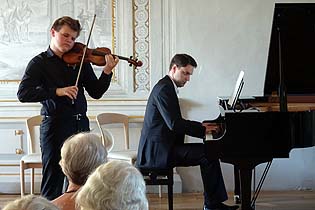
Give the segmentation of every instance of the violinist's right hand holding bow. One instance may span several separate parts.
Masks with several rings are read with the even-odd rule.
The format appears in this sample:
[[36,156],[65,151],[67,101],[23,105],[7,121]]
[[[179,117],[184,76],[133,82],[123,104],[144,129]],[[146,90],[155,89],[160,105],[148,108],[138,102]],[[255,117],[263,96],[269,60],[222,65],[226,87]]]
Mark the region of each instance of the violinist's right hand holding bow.
[[56,89],[56,95],[59,96],[65,96],[73,100],[76,99],[78,91],[78,87],[74,86],[67,86],[69,87],[57,88]]
[[108,75],[112,73],[112,71],[117,64],[118,64],[119,60],[120,59],[116,56],[114,56],[110,54],[106,54],[105,57],[106,64],[105,65],[103,69],[103,72]]

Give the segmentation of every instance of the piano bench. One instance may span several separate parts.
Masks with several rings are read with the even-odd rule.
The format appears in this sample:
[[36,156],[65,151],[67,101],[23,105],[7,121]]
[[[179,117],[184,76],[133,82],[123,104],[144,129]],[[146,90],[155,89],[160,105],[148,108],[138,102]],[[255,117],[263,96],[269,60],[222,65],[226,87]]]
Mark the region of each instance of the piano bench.
[[173,177],[173,168],[165,169],[161,169],[143,168],[138,168],[139,172],[140,171],[144,178],[146,185],[167,185],[168,187],[168,202],[169,210],[173,210],[173,182],[174,184]]

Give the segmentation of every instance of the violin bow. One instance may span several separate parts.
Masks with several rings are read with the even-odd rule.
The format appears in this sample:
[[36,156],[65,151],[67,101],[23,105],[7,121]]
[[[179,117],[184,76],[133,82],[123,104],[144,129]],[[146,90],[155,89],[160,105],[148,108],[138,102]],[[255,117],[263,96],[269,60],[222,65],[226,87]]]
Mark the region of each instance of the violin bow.
[[82,68],[84,61],[84,59],[86,52],[90,39],[93,27],[94,27],[95,20],[96,18],[96,14],[94,14],[93,22],[92,23],[89,33],[88,39],[86,44],[83,50],[82,60],[81,58],[81,60],[79,69],[76,81],[75,86],[78,86],[78,83]]

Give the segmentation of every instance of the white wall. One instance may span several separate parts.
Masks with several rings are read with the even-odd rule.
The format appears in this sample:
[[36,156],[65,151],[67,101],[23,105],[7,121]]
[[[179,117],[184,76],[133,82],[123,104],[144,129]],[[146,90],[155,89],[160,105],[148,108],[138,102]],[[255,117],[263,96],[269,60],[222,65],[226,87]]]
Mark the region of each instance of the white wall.
[[[188,84],[180,90],[180,94],[182,111],[185,117],[196,120],[215,119],[218,115],[216,96],[230,96],[240,69],[245,71],[245,85],[243,91],[243,96],[258,95],[263,95],[263,90],[273,13],[275,0],[193,0],[166,0],[162,3],[164,11],[161,18],[165,37],[161,38],[164,44],[164,75],[167,71],[168,60],[174,53],[189,53],[197,60],[198,67]],[[275,160],[263,188],[271,190],[315,188],[315,167],[313,163],[315,159],[315,148],[292,150],[289,159]],[[178,170],[183,178],[183,191],[198,191],[203,190],[198,166],[189,168],[179,168]],[[222,163],[227,190],[233,190],[233,171],[231,165]],[[257,177],[259,177],[263,165],[257,168]],[[188,142],[200,140],[187,137]],[[152,9],[153,14],[161,12]]]

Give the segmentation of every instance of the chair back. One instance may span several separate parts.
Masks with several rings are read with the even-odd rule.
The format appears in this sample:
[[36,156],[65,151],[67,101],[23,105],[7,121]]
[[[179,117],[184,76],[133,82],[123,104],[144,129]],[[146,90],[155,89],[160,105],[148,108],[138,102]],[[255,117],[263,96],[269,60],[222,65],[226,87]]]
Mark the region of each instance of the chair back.
[[96,116],[96,121],[99,128],[100,129],[103,143],[109,152],[112,150],[115,144],[115,138],[110,131],[110,128],[105,125],[115,124],[119,124],[123,126],[124,134],[124,149],[127,150],[130,148],[129,141],[129,119],[128,115],[126,115],[118,113],[101,113]]
[[37,115],[29,118],[26,120],[27,134],[28,150],[29,154],[34,153],[40,153],[40,135],[39,128],[42,121],[42,117],[41,115]]

